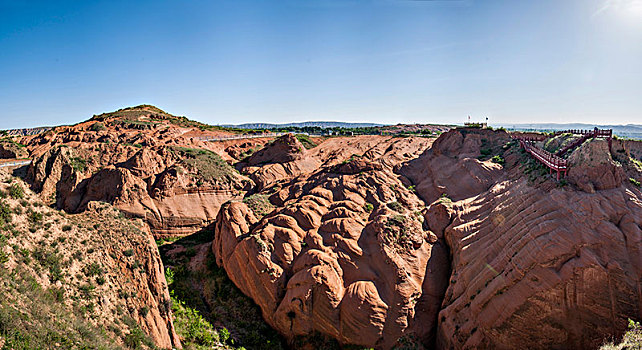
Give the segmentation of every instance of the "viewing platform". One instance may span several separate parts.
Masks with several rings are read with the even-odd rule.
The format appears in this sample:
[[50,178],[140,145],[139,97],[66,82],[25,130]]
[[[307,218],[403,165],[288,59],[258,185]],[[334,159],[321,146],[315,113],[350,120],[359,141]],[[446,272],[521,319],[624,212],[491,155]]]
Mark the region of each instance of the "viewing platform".
[[[556,172],[558,182],[561,176],[566,176],[569,167],[566,159],[562,158],[565,154],[577,147],[590,138],[604,138],[608,139],[610,150],[613,132],[612,129],[601,129],[595,128],[592,130],[567,130],[555,132],[552,136],[543,135],[539,136],[530,135],[526,136],[513,136],[513,138],[519,140],[521,147],[533,157],[549,169],[549,174]],[[567,133],[575,135],[580,135],[582,136],[562,148],[554,154],[536,146],[534,143],[545,141],[549,138]]]

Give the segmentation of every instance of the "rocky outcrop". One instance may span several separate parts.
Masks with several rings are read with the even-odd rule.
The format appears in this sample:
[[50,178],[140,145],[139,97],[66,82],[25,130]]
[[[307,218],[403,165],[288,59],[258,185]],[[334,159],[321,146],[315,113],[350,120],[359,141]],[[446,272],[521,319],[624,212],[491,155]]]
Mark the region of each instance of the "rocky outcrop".
[[0,142],[0,159],[6,159],[27,158],[29,154],[25,147],[20,145],[13,142],[6,142],[2,141],[4,142]]
[[425,151],[422,155],[406,164],[400,169],[401,173],[409,178],[416,185],[416,189],[423,199],[430,203],[441,196],[445,195],[454,200],[460,200],[483,192],[489,189],[503,174],[501,165],[488,161],[480,161],[482,149],[488,155],[495,155],[503,153],[502,146],[509,142],[510,138],[506,132],[477,129],[453,129],[441,135],[433,144],[431,148]]
[[184,235],[198,231],[212,222],[222,204],[231,199],[239,198],[241,189],[245,186],[243,178],[215,154],[208,151],[166,147],[144,148],[134,153],[126,160],[110,159],[108,154],[100,158],[105,164],[95,163],[98,158],[93,149],[73,149],[69,147],[59,147],[50,150],[34,161],[28,171],[28,180],[32,185],[33,189],[65,211],[74,213],[84,211],[90,201],[101,201],[111,203],[129,216],[145,220],[156,237],[172,235]]
[[231,202],[222,207],[216,222],[212,247],[217,263],[224,268],[232,281],[259,305],[267,322],[289,338],[318,332],[337,339],[342,343],[389,349],[401,342],[430,343],[436,332],[437,315],[449,273],[448,254],[443,242],[422,224],[422,202],[405,187],[389,167],[384,167],[367,154],[321,170],[298,180],[274,194],[271,199],[280,207],[265,217],[257,217],[244,202]]
[[311,172],[317,169],[321,164],[317,159],[309,156],[307,151],[298,139],[291,134],[287,134],[280,137],[260,150],[250,156],[237,165],[238,169],[249,176],[257,186],[256,190],[261,190],[279,181],[285,181],[290,180],[302,174]]
[[304,158],[307,152],[305,148],[293,134],[287,134],[280,137],[260,150],[250,156],[247,160],[247,165],[259,165],[271,163],[285,163],[297,160],[298,159]]
[[625,173],[621,164],[616,163],[613,159],[609,147],[608,141],[597,139],[586,141],[578,148],[572,152],[568,160],[569,166],[568,177],[568,181],[586,192],[592,193],[596,191],[611,189],[621,186],[625,178]]
[[52,129],[51,127],[38,127],[34,128],[30,128],[14,129],[4,130],[8,136],[20,136],[37,135],[45,132]]

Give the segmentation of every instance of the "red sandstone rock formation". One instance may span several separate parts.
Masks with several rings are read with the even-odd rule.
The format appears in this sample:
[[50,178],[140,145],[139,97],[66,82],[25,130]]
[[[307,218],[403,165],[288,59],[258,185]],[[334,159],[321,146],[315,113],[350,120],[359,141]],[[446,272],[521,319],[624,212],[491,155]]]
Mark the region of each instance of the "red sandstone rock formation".
[[310,334],[315,331],[334,337],[342,343],[391,349],[403,337],[429,343],[436,330],[436,316],[446,284],[448,269],[447,251],[440,240],[422,225],[422,203],[403,184],[385,163],[391,160],[385,150],[394,151],[396,143],[409,144],[400,139],[377,145],[364,153],[300,178],[271,196],[280,207],[263,218],[257,217],[245,203],[233,202],[222,207],[217,220],[212,248],[217,260],[237,286],[260,306],[267,321],[287,337]]

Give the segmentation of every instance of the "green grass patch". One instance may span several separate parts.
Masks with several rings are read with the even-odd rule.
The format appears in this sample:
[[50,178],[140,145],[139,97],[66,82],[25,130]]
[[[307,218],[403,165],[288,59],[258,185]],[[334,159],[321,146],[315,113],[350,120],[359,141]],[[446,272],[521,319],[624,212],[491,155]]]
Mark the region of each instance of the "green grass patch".
[[265,194],[255,194],[244,198],[243,201],[254,213],[258,218],[262,217],[266,215],[273,210],[274,206],[270,202],[268,198],[269,196]]
[[9,188],[9,195],[14,199],[20,199],[24,198],[24,190],[20,184],[14,182]]
[[403,213],[405,210],[404,208],[399,202],[395,201],[393,202],[387,203],[387,207],[397,212]]
[[235,182],[236,180],[237,171],[226,162],[217,154],[209,150],[185,148],[183,147],[172,147],[171,150],[178,153],[184,166],[190,168],[196,172],[199,180],[203,181],[229,184]]
[[495,163],[502,165],[506,164],[505,163],[505,159],[502,156],[498,155],[496,155],[491,158],[491,160],[494,164]]
[[90,128],[90,130],[96,132],[101,131],[106,129],[106,128],[104,124],[100,122],[95,122],[97,123],[92,124]]
[[[277,333],[263,321],[260,309],[231,282],[223,269],[217,266],[212,253],[208,251],[207,264],[207,272],[191,272],[187,266],[190,260],[186,253],[180,257],[173,256],[171,261],[163,253],[171,250],[171,246],[163,246],[161,252],[165,266],[173,266],[165,270],[172,300],[172,308],[175,318],[176,332],[184,339],[183,346],[187,349],[257,349],[262,350],[287,348],[284,342]],[[203,240],[196,234],[184,238],[175,243],[183,245],[186,250]],[[207,294],[207,305],[203,296]]]
[[84,158],[78,157],[72,157],[70,160],[70,164],[72,168],[73,169],[78,172],[83,172],[85,171],[87,166],[87,162]]
[[620,343],[615,345],[613,342],[606,343],[600,347],[600,350],[610,350],[633,349],[642,349],[642,327],[639,321],[635,321],[630,319],[628,321],[628,331],[624,335]]
[[296,134],[295,136],[301,143],[306,149],[310,149],[315,147],[318,145],[312,141],[311,140],[309,136],[304,134]]

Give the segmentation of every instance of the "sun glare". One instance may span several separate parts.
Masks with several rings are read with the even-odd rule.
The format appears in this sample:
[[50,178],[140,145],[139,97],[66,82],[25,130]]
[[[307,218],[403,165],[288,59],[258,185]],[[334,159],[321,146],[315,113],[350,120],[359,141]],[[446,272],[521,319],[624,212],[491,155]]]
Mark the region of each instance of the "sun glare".
[[614,12],[616,12],[618,16],[627,21],[637,25],[642,25],[642,0],[622,0],[614,2],[613,7]]

